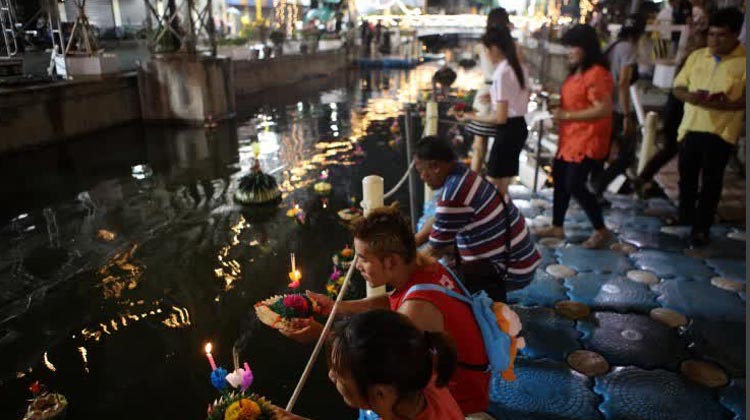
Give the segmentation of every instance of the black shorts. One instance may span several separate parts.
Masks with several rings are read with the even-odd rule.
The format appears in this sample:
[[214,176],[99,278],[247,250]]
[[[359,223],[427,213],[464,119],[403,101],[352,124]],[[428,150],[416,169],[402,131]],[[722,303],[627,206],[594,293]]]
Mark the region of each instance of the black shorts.
[[514,117],[507,120],[506,124],[497,126],[494,143],[492,148],[487,166],[487,176],[494,178],[512,177],[518,175],[519,171],[519,155],[525,144],[528,134],[526,122],[524,117]]

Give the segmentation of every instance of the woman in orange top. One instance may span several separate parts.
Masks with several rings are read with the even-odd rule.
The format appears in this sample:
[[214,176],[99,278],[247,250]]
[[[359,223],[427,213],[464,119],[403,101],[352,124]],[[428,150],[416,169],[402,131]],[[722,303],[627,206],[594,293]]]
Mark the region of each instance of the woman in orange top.
[[[360,418],[388,420],[464,420],[464,415],[446,387],[455,370],[457,357],[455,349],[447,337],[441,333],[419,331],[405,315],[387,310],[373,310],[352,316],[339,322],[329,338],[329,377],[348,405],[366,410],[362,413]],[[276,407],[276,420],[307,420]]]
[[561,106],[555,116],[559,126],[559,139],[557,155],[553,166],[554,190],[553,215],[553,226],[537,231],[538,237],[564,237],[563,223],[571,196],[575,198],[586,213],[596,231],[581,246],[588,248],[600,248],[612,239],[612,234],[604,225],[602,211],[595,196],[586,188],[587,181],[593,169],[600,168],[608,153],[612,126],[612,98],[614,83],[599,45],[595,30],[587,25],[576,25],[563,35],[563,43],[568,47],[567,60],[571,72],[561,88]]

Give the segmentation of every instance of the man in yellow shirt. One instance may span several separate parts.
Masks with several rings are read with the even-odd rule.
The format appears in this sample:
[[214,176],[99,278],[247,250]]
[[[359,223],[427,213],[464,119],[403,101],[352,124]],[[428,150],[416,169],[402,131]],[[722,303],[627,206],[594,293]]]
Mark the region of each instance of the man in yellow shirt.
[[[742,128],[745,105],[746,60],[744,47],[737,41],[743,22],[743,14],[733,7],[717,10],[710,18],[708,34],[708,47],[697,50],[690,55],[674,82],[674,96],[685,103],[684,115],[678,131],[678,139],[681,143],[679,158],[680,222],[692,225],[691,246],[703,246],[709,243],[709,232],[721,195],[725,167],[735,147]],[[699,192],[699,177],[701,186]]]

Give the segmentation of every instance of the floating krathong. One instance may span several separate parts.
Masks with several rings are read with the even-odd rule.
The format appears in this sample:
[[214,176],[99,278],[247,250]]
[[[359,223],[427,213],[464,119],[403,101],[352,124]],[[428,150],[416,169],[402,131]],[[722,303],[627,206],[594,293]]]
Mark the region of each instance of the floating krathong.
[[299,204],[295,204],[294,207],[290,208],[286,213],[287,217],[291,218],[295,218],[300,224],[305,224],[306,214],[304,210],[300,208]]
[[44,387],[35,381],[29,388],[34,397],[30,402],[23,420],[53,420],[64,419],[68,404],[66,397],[61,394],[48,392],[43,390]]
[[307,320],[311,319],[314,313],[319,312],[319,307],[316,302],[301,294],[290,294],[286,295],[276,295],[255,304],[255,310],[259,320],[270,327],[277,329],[297,329],[306,324]]
[[315,192],[321,194],[326,194],[331,192],[332,186],[330,183],[324,181],[320,181],[320,182],[315,183],[313,188]]
[[337,214],[340,219],[347,222],[351,222],[363,216],[362,210],[356,207],[350,207],[338,211]]
[[271,420],[275,417],[270,402],[263,397],[256,394],[247,394],[243,392],[232,392],[223,395],[208,406],[207,416],[207,420]]
[[[333,298],[336,298],[340,291],[345,279],[345,276],[343,272],[338,266],[334,265],[332,274],[328,278],[325,288],[328,295]],[[347,292],[347,296],[348,298],[351,294],[352,289],[350,288]]]
[[355,254],[354,250],[347,245],[346,245],[344,249],[333,255],[332,260],[334,264],[340,267],[345,270],[347,270],[351,264],[354,258]]
[[253,374],[247,362],[244,363],[243,368],[239,367],[239,354],[234,352],[234,371],[228,374],[224,368],[217,367],[210,353],[211,347],[210,342],[206,347],[206,351],[212,370],[210,377],[212,385],[223,394],[212,403],[208,405],[207,414],[207,420],[271,420],[275,418],[270,402],[254,393],[250,394],[247,390],[253,382]]
[[276,204],[281,200],[281,192],[275,179],[273,176],[266,174],[261,171],[258,158],[260,150],[259,143],[255,143],[253,147],[255,155],[255,161],[251,173],[241,178],[239,186],[234,196],[236,202],[247,205],[253,205]]

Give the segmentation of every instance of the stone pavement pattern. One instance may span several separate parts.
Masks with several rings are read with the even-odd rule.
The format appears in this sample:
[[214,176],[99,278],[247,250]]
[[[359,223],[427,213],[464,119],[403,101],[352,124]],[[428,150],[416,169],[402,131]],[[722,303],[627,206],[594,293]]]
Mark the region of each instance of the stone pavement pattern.
[[[712,231],[712,245],[698,252],[685,249],[688,229],[665,227],[661,218],[676,211],[666,199],[639,200],[633,197],[608,196],[613,206],[605,212],[606,223],[617,235],[619,245],[603,250],[585,250],[578,245],[592,231],[584,214],[575,206],[569,210],[566,221],[566,242],[543,241],[537,245],[543,255],[543,263],[529,287],[509,293],[509,301],[522,319],[527,346],[521,353],[516,366],[517,380],[512,383],[493,378],[491,413],[501,419],[745,419],[745,254],[744,229],[726,225],[716,226]],[[550,224],[551,196],[548,190],[534,196],[525,187],[511,186],[511,195],[531,226]],[[592,351],[606,358],[610,368],[598,376],[589,377],[572,369],[568,362],[571,352]],[[580,305],[564,303],[586,310],[579,316],[564,317],[554,304],[572,300]],[[570,268],[574,274],[559,278],[549,274],[545,268],[554,263]],[[665,313],[674,317],[669,325],[658,316]],[[711,281],[720,276],[730,281]],[[707,369],[696,373],[693,366]],[[722,289],[727,283],[732,290]]]

